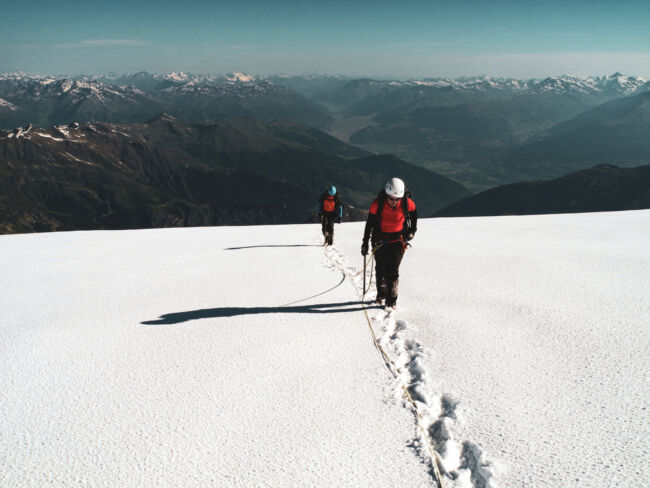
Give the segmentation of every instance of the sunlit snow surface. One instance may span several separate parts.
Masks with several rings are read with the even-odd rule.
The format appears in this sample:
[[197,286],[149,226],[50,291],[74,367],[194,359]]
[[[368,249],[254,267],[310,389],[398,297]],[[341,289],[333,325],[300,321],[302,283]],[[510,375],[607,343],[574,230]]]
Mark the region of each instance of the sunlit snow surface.
[[[373,345],[368,323],[357,299],[362,280],[360,244],[363,223],[337,225],[333,249],[323,249],[317,225],[175,229],[0,236],[0,486],[435,486],[420,430],[423,426],[442,456],[446,487],[497,486],[642,486],[650,479],[648,439],[650,435],[648,372],[650,368],[650,211],[574,215],[421,220],[419,232],[403,260],[398,310],[389,315],[371,306],[368,311],[377,336],[400,370],[395,379]],[[402,382],[407,382],[422,414],[421,426],[401,395]]]

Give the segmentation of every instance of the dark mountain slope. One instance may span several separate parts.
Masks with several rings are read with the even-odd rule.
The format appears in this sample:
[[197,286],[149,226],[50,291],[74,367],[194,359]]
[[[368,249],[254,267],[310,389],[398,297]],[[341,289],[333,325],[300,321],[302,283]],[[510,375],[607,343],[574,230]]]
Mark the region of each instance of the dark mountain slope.
[[405,162],[392,155],[377,155],[350,161],[349,166],[354,172],[355,181],[360,182],[359,187],[372,189],[371,199],[373,199],[389,178],[397,175],[404,180],[416,203],[421,215],[429,215],[428,208],[439,208],[445,206],[444,202],[455,201],[471,194],[463,186],[443,176],[414,165]]
[[542,214],[627,210],[650,208],[650,165],[633,168],[621,168],[609,165],[600,165],[590,169],[584,170],[553,180],[511,184],[488,190],[461,200],[435,213],[436,217]]
[[[427,165],[436,170],[450,172],[451,167],[462,181],[485,187],[490,182],[500,183],[514,181],[503,168],[497,156],[514,150],[529,138],[537,135],[557,124],[593,107],[595,98],[567,93],[530,93],[526,92],[505,98],[485,101],[477,100],[455,105],[428,106],[424,103],[407,105],[374,116],[372,125],[358,131],[349,138],[351,142],[365,149],[377,152],[388,152],[410,161],[419,162],[433,162]],[[544,177],[544,174],[527,175],[522,165],[522,172],[516,178]]]
[[560,175],[597,164],[614,164],[632,166],[650,162],[650,91],[639,95],[615,100],[597,107],[551,129],[542,137],[525,144],[509,153],[502,159],[504,177],[512,180],[549,175]]
[[[416,181],[418,204],[425,212],[431,212],[466,195],[466,190],[452,181],[393,158],[385,168],[378,162],[374,165],[363,158],[366,154],[323,133],[284,120],[270,123],[240,119],[211,124],[187,124],[165,114],[143,125],[88,124],[53,127],[47,130],[28,128],[0,134],[0,231],[4,232],[197,225],[258,224],[304,222],[315,211],[317,198],[325,187],[336,184],[346,204],[362,208],[367,207],[386,177],[397,175]],[[378,177],[375,166],[395,172]]]

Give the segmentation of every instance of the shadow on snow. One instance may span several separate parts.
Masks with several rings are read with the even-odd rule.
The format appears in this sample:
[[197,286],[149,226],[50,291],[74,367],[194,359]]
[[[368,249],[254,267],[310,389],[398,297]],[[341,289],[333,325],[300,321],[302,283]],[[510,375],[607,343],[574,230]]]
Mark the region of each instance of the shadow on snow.
[[314,244],[315,245],[299,244],[294,244],[290,245],[259,245],[251,246],[235,247],[225,248],[222,250],[239,250],[243,249],[262,248],[284,248],[307,247],[322,247],[322,245]]
[[[340,286],[345,281],[346,275],[342,272],[341,281],[331,288],[315,295],[286,304],[273,307],[224,307],[172,313],[161,315],[158,319],[140,322],[145,325],[167,325],[201,319],[275,313],[334,313],[355,312],[363,310],[360,302],[356,301],[295,306],[293,305],[325,294]],[[322,247],[318,245],[293,244],[295,245],[264,245],[226,248],[223,250],[234,250],[256,248],[293,247]]]
[[315,313],[320,314],[357,312],[363,310],[361,303],[357,301],[348,301],[350,302],[330,303],[295,306],[257,307],[224,307],[196,310],[166,314],[155,320],[144,321],[140,324],[149,325],[167,325],[201,319],[239,316],[246,315],[281,313]]

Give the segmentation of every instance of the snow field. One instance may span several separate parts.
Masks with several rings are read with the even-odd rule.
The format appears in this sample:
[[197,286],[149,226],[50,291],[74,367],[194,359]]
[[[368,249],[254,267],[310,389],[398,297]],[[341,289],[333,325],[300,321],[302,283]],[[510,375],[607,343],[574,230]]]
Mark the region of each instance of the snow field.
[[424,366],[423,357],[431,353],[415,340],[404,338],[406,328],[414,329],[406,321],[395,319],[396,311],[386,311],[376,305],[370,305],[377,291],[373,273],[374,259],[371,255],[366,258],[366,287],[364,291],[363,268],[345,267],[345,257],[332,248],[326,248],[326,253],[332,265],[346,274],[354,285],[358,298],[367,301],[366,309],[372,312],[368,315],[369,325],[374,330],[371,334],[378,344],[387,367],[394,377],[393,394],[396,399],[400,399],[404,407],[412,411],[419,428],[410,445],[418,457],[429,466],[429,473],[438,486],[451,487],[497,486],[489,480],[496,473],[492,463],[486,460],[478,447],[466,440],[461,447],[452,434],[457,402],[448,396],[436,391]]
[[[395,326],[384,324],[391,338],[398,332],[394,346],[408,354],[408,341],[423,351],[419,357],[432,410],[436,411],[434,398],[446,399],[455,406],[452,416],[444,419],[453,447],[445,461],[453,466],[453,448],[461,451],[461,464],[481,466],[482,475],[469,479],[476,486],[603,486],[642,487],[650,477],[648,440],[650,436],[648,373],[650,369],[650,279],[650,211],[566,215],[424,220],[401,266],[400,293]],[[357,235],[348,240],[337,239],[342,253],[356,260],[360,243]]]
[[[172,229],[0,236],[0,307],[0,486],[182,486],[436,486],[425,442],[429,441],[441,456],[446,488],[511,487],[639,487],[650,478],[648,387],[650,332],[650,211],[570,215],[420,220],[419,230],[401,265],[399,308],[390,314],[368,305],[369,317],[380,344],[396,366],[388,369],[375,347],[358,297],[363,278],[360,248],[363,223],[337,224],[333,248],[322,248],[317,225]],[[418,418],[403,397],[403,384],[418,406]]]
[[404,483],[414,486],[433,486],[428,471],[408,446],[415,427],[412,416],[387,395],[387,374],[373,347],[356,298],[339,273],[323,268],[326,260],[314,234],[314,226],[278,226],[266,228],[211,228],[20,235],[0,237],[2,276],[0,339],[0,485],[5,486],[256,486],[395,486]]

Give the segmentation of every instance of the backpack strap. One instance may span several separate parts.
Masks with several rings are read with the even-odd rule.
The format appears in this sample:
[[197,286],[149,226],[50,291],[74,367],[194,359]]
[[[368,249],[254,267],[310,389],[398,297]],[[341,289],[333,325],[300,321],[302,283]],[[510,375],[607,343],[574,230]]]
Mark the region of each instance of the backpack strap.
[[409,233],[411,229],[412,225],[410,213],[408,207],[408,200],[411,195],[410,191],[406,190],[403,197],[401,201],[403,214],[405,219],[404,224],[404,229],[405,233]]
[[384,189],[382,189],[379,193],[377,197],[377,201],[378,205],[376,214],[377,224],[380,224],[381,218],[381,216],[386,199],[386,194]]

